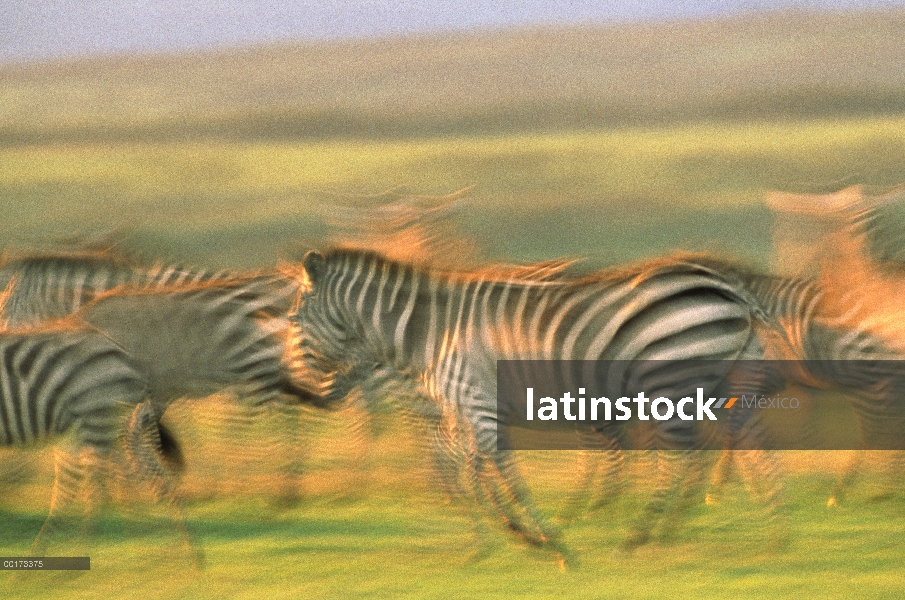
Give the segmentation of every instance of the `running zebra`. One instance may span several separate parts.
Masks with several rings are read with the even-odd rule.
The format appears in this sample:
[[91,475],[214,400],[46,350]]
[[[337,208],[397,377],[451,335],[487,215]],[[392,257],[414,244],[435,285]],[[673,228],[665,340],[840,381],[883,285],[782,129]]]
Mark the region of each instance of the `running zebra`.
[[[288,313],[298,294],[298,285],[293,278],[274,273],[248,275],[161,264],[145,267],[108,252],[81,252],[24,256],[7,260],[0,270],[0,284],[6,283],[0,306],[0,317],[10,326],[31,326],[44,321],[69,315],[110,291],[167,293],[207,285],[244,286],[246,298],[266,299],[268,325],[282,341],[283,365],[279,371],[279,387],[282,392],[306,401],[314,398],[305,388],[304,374],[292,366],[293,358],[289,349],[296,346],[287,342],[291,335]],[[236,442],[226,447],[241,454],[236,460],[244,458],[248,444],[237,437],[253,430],[261,421],[274,425],[269,454],[284,457],[280,498],[293,503],[298,497],[298,483],[301,469],[299,461],[300,409],[296,404],[268,404],[252,407],[246,404],[215,405],[215,414],[202,413],[201,418],[218,436]],[[170,457],[180,455],[178,442],[160,422],[159,434]],[[124,326],[134,320],[122,314]],[[205,323],[212,328],[217,327],[208,316]],[[240,316],[236,327],[248,326]],[[171,464],[180,464],[180,460],[170,460]]]
[[[157,265],[145,267],[110,253],[83,252],[25,256],[8,260],[0,268],[0,283],[6,286],[0,298],[0,316],[8,328],[29,326],[70,315],[96,298],[113,290],[158,292],[162,293],[206,285],[244,286],[247,296],[266,301],[270,327],[286,339],[293,335],[288,316],[300,293],[299,282],[291,273],[267,272],[246,274],[227,271],[213,271],[177,265]],[[292,373],[294,344],[286,342],[286,379],[281,384],[288,394],[298,395],[305,382],[303,373]],[[301,385],[292,379],[296,375],[301,381]]]
[[[879,196],[865,195],[859,187],[849,194],[854,200],[840,208],[843,224],[826,246],[831,246],[836,250],[821,264],[820,281],[829,299],[828,303],[835,313],[843,314],[882,340],[885,345],[901,350],[905,344],[905,322],[902,318],[902,295],[905,290],[905,280],[902,269],[905,259],[903,252],[903,210],[905,206],[905,186],[901,185]],[[878,454],[873,457],[884,463],[883,468],[887,477],[886,488],[880,495],[902,494],[901,474],[905,473],[905,451]],[[861,471],[866,453],[857,452],[841,475],[827,506],[833,506]]]
[[[162,289],[230,279],[236,276],[226,271],[212,271],[175,265],[156,264],[150,267],[143,267],[121,256],[108,252],[90,252],[35,254],[6,259],[0,269],[0,284],[4,289],[0,306],[0,316],[8,328],[36,325],[40,322],[68,316],[99,295],[124,285],[150,289]],[[287,288],[285,293],[291,296],[294,292]]]
[[[828,293],[825,281],[736,272],[737,276],[755,300],[762,316],[755,324],[768,361],[762,363],[754,375],[760,379],[757,388],[769,394],[780,391],[788,382],[822,389],[837,389],[847,392],[855,417],[862,446],[896,448],[905,430],[905,405],[900,397],[905,390],[905,373],[896,365],[904,353],[887,338],[878,334],[861,315],[872,310],[864,299],[864,290],[857,286],[845,292],[846,300],[842,303],[838,297],[828,300],[827,296],[842,294],[838,289]],[[732,459],[732,454],[724,454],[714,476],[714,493],[718,492]],[[837,483],[829,502],[832,506],[854,476],[850,467]],[[730,441],[727,446],[732,447],[737,441]]]
[[[836,286],[846,286],[845,280],[836,280],[833,289],[828,289],[828,277],[822,277],[819,283],[810,281],[797,284],[798,290],[793,291],[788,284],[780,286],[791,299],[785,300],[786,330],[792,329],[787,338],[797,360],[803,360],[807,371],[803,379],[798,372],[791,374],[795,381],[821,388],[834,388],[844,390],[855,415],[859,438],[864,448],[900,448],[905,426],[905,370],[899,366],[905,355],[905,340],[898,333],[901,308],[891,315],[881,305],[875,306],[873,293],[879,291],[871,286],[854,285],[845,291]],[[857,462],[848,467],[839,478],[828,503],[832,506],[854,479]],[[776,291],[775,281],[772,289],[753,291],[759,295]],[[901,296],[887,289],[890,299]]]
[[[329,397],[338,398],[373,373],[373,364],[387,365],[412,378],[419,379],[443,413],[455,416],[465,444],[474,448],[474,467],[470,475],[473,492],[480,497],[485,489],[511,529],[530,543],[562,551],[557,532],[536,508],[509,452],[497,447],[496,364],[497,359],[670,359],[709,359],[714,371],[698,378],[722,386],[734,361],[750,352],[757,356],[751,312],[756,305],[740,285],[711,268],[688,259],[670,258],[566,281],[524,281],[428,268],[390,261],[376,254],[358,250],[334,249],[323,255],[312,251],[303,261],[312,289],[304,294],[296,316],[305,353],[323,358],[310,368],[323,370],[332,390]],[[668,484],[653,497],[623,546],[628,550],[648,541],[652,528],[666,507],[666,496],[678,490],[690,468],[690,453],[665,453],[660,466],[668,472]],[[692,448],[698,433],[688,421],[666,421],[658,431],[661,448],[680,449]],[[691,391],[664,384],[656,392],[667,397],[684,397]],[[608,382],[610,397],[620,397],[619,382]],[[496,483],[487,478],[494,469],[501,477]]]
[[98,332],[73,327],[71,323],[57,324],[25,333],[3,332],[0,337],[0,446],[24,447],[58,439],[68,432],[74,432],[71,452],[58,449],[50,512],[32,547],[32,555],[43,556],[55,532],[59,531],[65,515],[82,491],[88,492],[87,521],[93,520],[96,503],[90,500],[101,484],[97,479],[101,468],[119,439],[123,440],[132,470],[142,482],[150,484],[158,501],[165,500],[174,514],[175,521],[200,566],[203,554],[190,535],[159,458],[160,443],[156,428],[148,428],[145,415],[151,407],[147,402],[148,386],[141,370],[122,348]]
[[[240,399],[252,418],[264,418],[271,409],[267,406],[290,397],[293,403],[313,401],[315,397],[306,390],[295,386],[287,376],[283,360],[285,343],[279,324],[282,307],[274,303],[269,295],[259,295],[257,287],[233,281],[163,291],[149,290],[116,290],[95,299],[71,316],[74,320],[102,332],[124,348],[147,379],[153,413],[158,423],[169,405],[178,398],[202,398],[218,392],[232,393]],[[285,457],[287,462],[298,460],[285,435],[273,440],[272,454]],[[286,476],[291,465],[284,465],[281,475]]]

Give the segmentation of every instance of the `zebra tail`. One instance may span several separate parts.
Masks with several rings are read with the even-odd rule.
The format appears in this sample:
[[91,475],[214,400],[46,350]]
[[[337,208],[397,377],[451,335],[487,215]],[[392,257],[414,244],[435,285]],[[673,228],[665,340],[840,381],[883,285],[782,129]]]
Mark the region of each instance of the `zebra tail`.
[[158,422],[158,429],[161,445],[160,449],[161,455],[168,469],[174,473],[181,475],[185,472],[186,466],[185,457],[179,442],[171,431],[163,424]]

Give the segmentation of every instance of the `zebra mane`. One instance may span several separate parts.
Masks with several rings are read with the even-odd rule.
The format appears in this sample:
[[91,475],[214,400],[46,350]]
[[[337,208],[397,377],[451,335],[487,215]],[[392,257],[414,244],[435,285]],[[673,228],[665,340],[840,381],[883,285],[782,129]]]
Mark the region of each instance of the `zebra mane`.
[[528,284],[535,283],[540,285],[573,284],[581,285],[595,283],[620,282],[645,279],[662,274],[681,272],[710,274],[723,279],[730,283],[744,286],[757,274],[739,262],[703,253],[680,252],[619,266],[606,268],[583,275],[570,275],[568,270],[580,261],[573,258],[549,260],[527,265],[490,265],[474,268],[450,269],[442,266],[396,261],[372,250],[338,246],[326,250],[323,255],[327,262],[360,259],[375,262],[379,265],[396,265],[423,271],[433,276],[460,280],[483,279],[519,282]]
[[72,315],[67,316],[43,320],[28,324],[19,324],[7,327],[5,322],[0,335],[9,333],[14,335],[26,333],[38,335],[38,334],[82,331],[88,329],[97,331]]
[[599,282],[617,282],[647,279],[661,274],[676,273],[705,273],[742,284],[753,271],[740,262],[704,253],[678,251],[670,254],[597,270],[575,281],[581,284]]
[[480,279],[544,284],[571,281],[567,271],[578,263],[579,259],[573,258],[555,259],[526,264],[495,263],[471,267],[466,266],[454,268],[425,261],[404,261],[391,258],[376,250],[343,245],[333,247],[324,251],[323,256],[326,261],[342,261],[346,259],[372,261],[382,266],[397,265],[404,268],[411,268],[438,277],[460,280]]

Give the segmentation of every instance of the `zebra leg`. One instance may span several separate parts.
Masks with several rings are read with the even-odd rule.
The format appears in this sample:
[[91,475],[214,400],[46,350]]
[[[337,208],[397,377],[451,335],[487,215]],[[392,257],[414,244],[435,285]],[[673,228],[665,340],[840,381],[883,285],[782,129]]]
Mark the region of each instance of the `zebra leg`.
[[52,538],[59,535],[61,530],[70,529],[72,518],[69,512],[76,503],[86,479],[85,469],[93,462],[85,453],[79,452],[75,455],[60,448],[54,448],[54,480],[49,513],[37,537],[33,543],[30,552],[30,556],[45,556],[48,547]]
[[84,482],[83,486],[85,503],[85,516],[82,522],[81,538],[90,540],[94,535],[100,511],[109,496],[108,494],[107,481],[112,474],[112,452],[100,453],[92,447],[82,452],[81,461],[84,468]]
[[665,543],[674,541],[685,517],[692,507],[699,504],[706,477],[707,469],[712,463],[709,452],[699,451],[690,451],[685,454],[686,460],[682,466],[683,472],[674,505],[665,515],[664,523],[660,537]]
[[[735,462],[749,491],[766,510],[766,519],[773,535],[777,548],[784,548],[788,542],[788,528],[785,517],[786,509],[784,498],[784,477],[775,452],[763,449],[770,438],[767,427],[756,411],[740,409],[732,410],[726,423],[727,431],[723,432],[729,451],[724,453],[727,463]],[[740,397],[746,394],[768,395],[780,392],[785,386],[785,380],[773,361],[743,360],[730,372],[728,397]],[[759,345],[748,349],[749,352],[760,352]]]
[[[838,478],[826,506],[833,507],[843,502],[847,491],[854,486],[856,480],[864,475],[868,466],[874,465],[878,467],[881,489],[875,491],[870,499],[874,502],[886,500],[894,496],[899,486],[893,483],[901,477],[901,470],[895,465],[902,460],[902,450],[894,450],[900,447],[902,433],[905,429],[905,418],[902,414],[901,400],[897,399],[902,395],[897,386],[893,387],[883,386],[876,389],[862,390],[855,404],[860,445],[862,449],[851,453],[848,461]],[[867,451],[866,448],[875,448],[877,451]]]
[[204,553],[200,545],[193,541],[194,537],[186,522],[181,505],[169,480],[167,470],[160,457],[161,445],[156,415],[151,401],[144,401],[134,407],[124,439],[126,454],[133,469],[141,480],[147,484],[157,502],[164,501],[169,509],[176,527],[181,535],[186,549],[193,555],[195,567],[202,570],[204,563]]
[[879,460],[881,473],[882,495],[876,500],[881,500],[896,497],[902,493],[902,484],[901,479],[904,472],[905,474],[905,453],[901,450],[891,450],[882,452]]
[[[631,552],[637,548],[649,542],[654,528],[659,522],[665,513],[670,502],[680,491],[692,463],[696,459],[693,455],[695,451],[685,450],[662,450],[657,452],[657,482],[653,493],[639,516],[631,527],[628,535],[620,544],[618,549],[622,552]],[[670,529],[674,530],[678,528],[678,516],[674,516],[676,521],[670,524]]]
[[676,420],[662,421],[652,432],[655,438],[645,442],[645,446],[659,448],[656,452],[657,479],[653,492],[638,517],[630,528],[627,536],[618,546],[619,552],[631,552],[638,547],[649,542],[655,527],[666,517],[664,524],[664,537],[669,538],[679,530],[685,513],[692,504],[696,502],[703,487],[705,467],[709,461],[709,456],[697,449],[700,445],[698,425],[694,421]]
[[827,503],[828,508],[836,507],[845,502],[847,492],[854,486],[858,479],[863,477],[869,465],[876,465],[881,487],[869,498],[869,502],[880,502],[892,498],[900,489],[900,481],[903,471],[903,456],[901,451],[874,451],[858,450],[851,453],[837,479]]
[[5,486],[18,484],[26,480],[32,475],[33,469],[33,462],[28,452],[18,448],[6,448],[0,450],[0,485]]
[[[498,473],[499,478],[484,479],[492,491],[491,497],[514,533],[529,544],[550,549],[557,555],[557,559],[563,569],[572,559],[566,547],[561,543],[559,530],[547,520],[535,504],[529,489],[521,475],[511,452],[500,447],[497,442],[497,422],[494,414],[479,413],[475,416],[465,415],[467,423],[473,424],[476,452],[480,455],[487,458]],[[468,406],[481,406],[480,402],[474,402]]]
[[[496,422],[475,425],[476,420],[467,414],[450,415],[445,413],[443,419],[449,424],[449,419],[455,418],[455,443],[465,449],[467,460],[465,464],[466,475],[477,509],[486,512],[494,521],[501,522],[519,538],[532,545],[547,547],[555,546],[555,530],[545,523],[544,519],[534,507],[527,487],[523,482],[508,452],[498,450],[495,433]],[[473,511],[475,521],[480,533],[482,521],[480,515]],[[494,428],[488,436],[489,426]],[[561,553],[559,557],[561,563],[564,557]],[[447,406],[442,401],[439,406]]]
[[887,489],[890,494],[900,497],[903,493],[902,482],[902,477],[905,472],[905,451],[899,450],[887,452],[884,472],[885,477],[884,481],[888,487]]
[[487,516],[497,520],[501,516],[489,499],[483,484],[484,463],[474,450],[473,437],[465,433],[458,423],[455,415],[443,410],[426,393],[422,393],[403,380],[391,379],[381,382],[380,394],[372,385],[361,387],[369,403],[386,399],[400,417],[416,434],[416,439],[422,440],[423,448],[419,448],[429,459],[425,474],[432,490],[438,492],[439,499],[449,505],[460,516],[470,521],[474,537],[477,547],[465,562],[470,564],[478,562],[491,555],[497,546],[495,539],[487,525]]
[[303,470],[302,459],[304,453],[301,437],[301,429],[300,425],[301,411],[298,406],[276,402],[268,404],[266,412],[272,425],[270,429],[272,452],[279,462],[276,475],[278,477],[277,498],[279,506],[290,507],[297,505],[302,499],[301,486]]
[[774,452],[762,450],[738,450],[733,452],[741,474],[755,499],[766,509],[765,521],[776,550],[784,550],[788,545],[790,536],[782,483],[784,479],[780,465]]
[[472,450],[465,464],[473,495],[474,502],[469,504],[475,531],[481,546],[467,562],[476,562],[488,556],[495,548],[486,523],[488,519],[495,524],[501,524],[511,533],[528,544],[552,550],[556,553],[557,561],[563,569],[574,561],[570,551],[555,538],[542,538],[546,534],[540,526],[531,524],[532,517],[541,520],[539,516],[533,517],[517,498],[517,490],[513,491],[504,478],[511,475],[504,475],[496,466],[496,462]]
[[[469,483],[472,493],[471,497],[463,496],[464,504],[453,503],[462,509],[471,523],[474,537],[477,541],[477,549],[473,551],[466,562],[470,564],[478,562],[490,556],[497,547],[497,537],[492,535],[492,531],[488,526],[487,522],[502,522],[508,525],[508,521],[499,508],[488,496],[488,491],[485,486],[486,466],[484,459],[472,450],[465,449],[461,457],[462,461],[456,465],[456,479],[461,473],[465,476]],[[457,480],[454,485],[456,489],[464,490]]]
[[857,479],[861,474],[863,467],[863,450],[856,450],[851,453],[842,470],[839,474],[837,478],[827,502],[827,508],[833,508],[837,507],[844,502],[846,493],[854,484]]
[[454,423],[449,423],[449,418],[442,418],[434,429],[431,444],[431,469],[441,491],[447,502],[451,503],[467,496],[460,482],[460,474],[465,465],[470,464],[472,459],[467,457],[458,440]]
[[365,495],[373,477],[372,460],[372,453],[374,433],[372,427],[374,421],[371,414],[367,399],[361,389],[356,389],[348,398],[344,407],[335,415],[341,419],[340,424],[342,428],[340,436],[346,441],[346,449],[348,453],[344,458],[350,465],[345,469],[348,479],[345,495],[352,500],[359,499]]
[[[583,429],[578,433],[582,449],[579,454],[576,481],[557,518],[560,523],[570,523],[587,512],[598,510],[610,504],[619,498],[625,486],[625,456],[621,449],[617,440],[595,429]],[[601,488],[596,498],[591,498],[598,484]]]
[[710,481],[709,490],[706,494],[705,499],[705,505],[712,506],[718,504],[724,488],[727,484],[731,477],[735,460],[733,451],[725,448],[720,454],[714,467]]

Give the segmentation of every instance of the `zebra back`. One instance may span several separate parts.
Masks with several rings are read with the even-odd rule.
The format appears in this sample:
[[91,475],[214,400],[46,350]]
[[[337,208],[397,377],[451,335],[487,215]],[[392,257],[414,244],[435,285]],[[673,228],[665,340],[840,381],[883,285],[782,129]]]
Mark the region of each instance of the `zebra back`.
[[119,345],[100,333],[72,326],[70,321],[54,323],[36,330],[0,333],[0,367],[3,384],[0,388],[0,440],[3,445],[28,445],[54,438],[74,427],[81,443],[106,451],[112,447],[117,435],[116,419],[126,410],[143,401],[147,393],[147,385],[139,369]]
[[[474,349],[468,356],[494,363],[498,359],[598,359],[683,358],[737,359],[752,338],[752,317],[762,310],[735,272],[718,260],[704,260],[696,255],[678,255],[580,277],[560,277],[551,281],[487,277],[481,272],[423,268],[387,260],[375,253],[336,248],[323,255],[311,254],[304,263],[313,288],[306,295],[298,314],[303,346],[339,367],[323,376],[334,383],[335,399],[369,372],[368,360],[417,371],[437,368],[438,352],[451,353],[450,339]],[[336,377],[351,362],[359,365],[345,371],[351,378]],[[323,369],[323,365],[311,364],[312,370]]]
[[268,399],[277,393],[282,376],[283,340],[271,325],[275,303],[270,295],[262,293],[255,280],[250,286],[235,280],[228,283],[214,283],[191,287],[160,290],[115,290],[96,299],[75,314],[75,319],[99,330],[121,345],[147,373],[153,399],[164,404],[158,407],[160,414],[167,403],[175,398],[204,396],[227,387],[237,387],[246,395],[264,394]]
[[31,255],[7,260],[0,270],[0,279],[4,284],[3,303],[0,312],[8,327],[32,325],[42,321],[65,317],[93,298],[107,290],[137,281],[138,275],[135,268],[124,259],[107,253],[73,253],[63,254]]
[[0,312],[8,327],[32,325],[42,321],[65,317],[100,295],[118,287],[161,289],[230,279],[233,275],[225,271],[212,271],[175,265],[156,264],[148,269],[124,257],[106,252],[64,253],[29,255],[6,260],[0,271],[0,280],[4,285],[3,301]]

